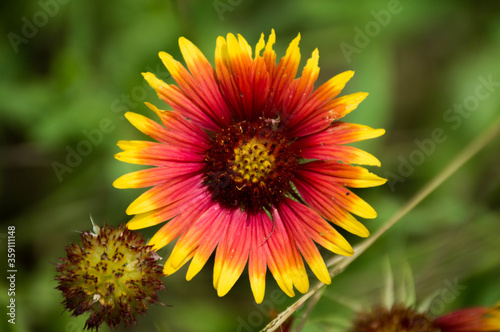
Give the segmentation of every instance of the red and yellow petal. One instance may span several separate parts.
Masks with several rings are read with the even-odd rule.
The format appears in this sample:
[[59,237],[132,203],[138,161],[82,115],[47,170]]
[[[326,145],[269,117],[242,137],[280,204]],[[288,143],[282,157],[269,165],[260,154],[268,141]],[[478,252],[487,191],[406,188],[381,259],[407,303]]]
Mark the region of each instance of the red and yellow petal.
[[308,183],[309,186],[308,191],[315,191],[318,195],[322,195],[327,199],[333,200],[337,206],[366,219],[371,219],[376,218],[376,213],[374,209],[358,196],[353,193],[344,187],[328,182],[328,178],[322,179],[318,176],[305,178],[307,177],[301,176],[300,181]]
[[211,130],[216,130],[220,128],[219,121],[210,116],[209,113],[205,113],[205,110],[188,96],[186,96],[180,88],[174,85],[167,84],[159,79],[153,73],[143,73],[144,77],[151,87],[157,92],[158,96],[168,104],[175,110],[179,111],[184,117],[189,118],[196,124],[203,128]]
[[328,160],[352,164],[375,166],[381,166],[380,161],[373,155],[363,150],[354,147],[341,145],[327,145],[329,144],[312,146],[302,149],[301,146],[300,141],[296,141],[294,145],[300,151],[299,154],[303,159],[316,159],[330,161]]
[[[265,59],[259,54],[260,48],[264,46],[264,41],[262,36],[256,49],[255,59],[250,64],[248,71],[248,81],[249,85],[246,91],[240,90],[240,97],[247,100],[248,106],[250,109],[248,120],[257,119],[260,117],[268,117],[268,95],[270,88],[271,80],[271,76],[266,67]],[[244,40],[240,35],[239,38]]]
[[369,93],[359,92],[352,94],[336,98],[320,106],[308,115],[303,118],[299,125],[295,126],[293,133],[297,136],[305,136],[319,132],[329,127],[332,122],[343,117],[356,108],[368,95]]
[[277,210],[285,228],[290,235],[290,238],[294,239],[295,244],[311,269],[318,279],[325,284],[329,284],[331,280],[328,270],[322,257],[312,239],[301,229],[300,224],[296,217],[288,208],[285,204],[281,204]]
[[263,212],[258,215],[260,215],[260,226],[264,232],[260,234],[265,236],[262,241],[265,251],[267,264],[271,273],[279,286],[288,296],[293,297],[295,294],[293,290],[293,273],[290,266],[290,251],[286,249],[289,247],[290,243],[288,236],[280,224],[277,229],[273,223],[277,220],[271,221],[269,217]]
[[243,113],[240,104],[240,96],[238,87],[232,76],[229,61],[226,40],[221,36],[217,38],[215,54],[215,73],[220,87],[227,102],[233,113],[233,117],[238,118],[243,118]]
[[252,60],[251,56],[252,56],[250,47],[242,37],[238,35],[238,38],[231,33],[227,35],[226,41],[227,45],[226,47],[227,55],[226,55],[229,67],[232,73],[236,78],[245,79],[248,74],[247,70],[250,66]]
[[266,45],[262,55],[265,61],[267,70],[269,72],[270,76],[274,78],[277,69],[276,62],[276,54],[273,48],[274,43],[275,45],[276,37],[274,29],[272,29]]
[[301,77],[294,80],[287,89],[287,92],[283,101],[282,112],[284,120],[297,115],[293,113],[300,110],[304,105],[310,96],[314,88],[314,83],[317,79],[320,71],[318,66],[319,56],[319,52],[316,48],[312,54],[312,56],[307,62],[302,72]]
[[183,197],[177,200],[173,201],[169,204],[153,210],[143,213],[136,214],[127,224],[127,228],[134,230],[153,226],[169,220],[182,213],[191,205],[195,206],[198,204],[204,204],[209,198],[205,190],[200,188],[193,188],[187,192]]
[[189,227],[183,234],[177,242],[164,267],[165,274],[171,274],[183,266],[187,261],[187,259],[193,257],[196,253],[200,244],[202,243],[210,229],[217,228],[219,227],[218,219],[222,211],[218,204],[213,204],[197,219],[193,220],[188,227]]
[[231,85],[233,85],[233,90],[232,102],[233,108],[239,110],[239,119],[253,119],[252,115],[253,111],[252,107],[253,99],[253,91],[251,79],[249,71],[251,67],[252,60],[245,43],[241,43],[233,34],[227,34],[226,45],[224,50],[228,53],[223,57],[227,59],[227,69],[231,76]]
[[309,281],[303,260],[296,245],[293,235],[289,232],[279,213],[277,208],[273,208],[271,212],[274,229],[271,234],[271,238],[275,233],[281,241],[282,251],[283,256],[288,259],[288,269],[287,274],[294,286],[302,293],[308,292],[309,286]]
[[113,186],[120,189],[133,188],[141,188],[155,186],[168,181],[181,177],[194,176],[203,170],[204,165],[200,163],[189,163],[171,162],[159,167],[141,170],[126,174],[120,177],[113,182]]
[[249,75],[252,81],[251,85],[252,87],[252,94],[253,98],[252,103],[252,118],[264,117],[269,117],[268,98],[268,94],[270,87],[271,82],[271,78],[270,73],[266,70],[266,66],[264,58],[258,57],[252,64]]
[[214,74],[214,70],[212,66],[199,49],[195,45],[185,38],[181,37],[179,41],[180,48],[189,70],[199,85],[197,88],[203,91],[204,102],[208,105],[208,111],[212,112],[222,126],[228,126],[232,118],[231,111],[227,105],[220,90]]
[[263,33],[261,33],[261,35],[257,44],[256,43],[254,59],[255,60],[259,58],[262,58],[261,52],[264,48],[266,44],[265,41],[265,37]]
[[126,211],[126,213],[130,215],[135,214],[140,214],[166,206],[182,198],[196,188],[201,187],[202,175],[189,176],[184,178],[177,178],[174,180],[163,183],[152,188],[142,194],[130,204]]
[[222,296],[226,295],[240,277],[247,263],[250,247],[250,242],[247,222],[241,223],[240,227],[236,231],[236,237],[232,240],[230,252],[227,253],[222,266],[218,280],[217,291],[218,296]]
[[318,121],[323,130],[325,128],[329,125],[329,123],[337,119],[333,117],[322,109],[323,106],[329,102],[339,94],[346,84],[355,73],[352,71],[347,71],[337,75],[316,89],[308,99],[304,106],[295,112],[293,117],[290,119],[288,124],[290,135],[299,137],[308,135],[318,130],[318,126],[313,126]]
[[335,122],[330,125],[330,127],[320,132],[299,139],[296,143],[296,147],[301,150],[307,151],[312,150],[314,151],[319,145],[321,147],[326,146],[336,146],[378,137],[385,133],[385,129],[374,129],[367,126],[360,125],[340,122]]
[[[314,191],[316,195],[322,196],[327,200],[333,200],[337,206],[364,218],[371,219],[376,217],[376,213],[374,209],[358,196],[353,193],[349,190],[345,188],[345,183],[343,184],[335,183],[331,176],[315,172],[311,172],[301,169],[297,171],[295,182],[297,184],[301,187],[303,192],[309,192]],[[385,179],[380,179],[383,184]]]
[[[211,81],[208,75],[213,75],[206,72],[214,71],[208,62],[199,65],[201,71],[196,74],[202,81],[196,80],[182,64],[174,59],[170,54],[164,52],[160,52],[159,57],[178,85],[182,94],[191,100],[194,105],[205,115],[205,118],[218,127],[224,127],[230,124],[229,110],[224,102],[220,93],[215,86],[214,77]],[[189,47],[189,43],[183,38],[180,39],[181,50],[188,63],[192,64],[192,57],[196,57],[200,52],[192,54],[193,47]],[[164,98],[168,99],[168,96],[163,95]],[[204,72],[206,75],[201,77]]]
[[482,307],[465,308],[440,317],[434,320],[434,324],[443,332],[496,332],[500,331],[500,304],[498,304],[492,308]]
[[317,114],[326,114],[331,119],[339,119],[345,116],[357,108],[360,103],[368,96],[368,93],[362,92],[358,92],[353,94],[342,96],[343,97],[336,98],[325,104],[317,110]]
[[204,153],[209,146],[210,143],[208,135],[204,132],[194,128],[176,112],[168,111],[160,111],[153,105],[146,103],[147,106],[158,114],[162,120],[164,125],[164,127],[146,117],[136,113],[130,112],[125,113],[125,117],[138,129],[145,134],[160,142],[191,150],[197,153]]
[[267,268],[266,253],[264,245],[266,236],[262,227],[261,226],[262,223],[260,213],[255,215],[250,215],[251,239],[250,238],[251,243],[248,267],[250,284],[252,292],[257,303],[261,303],[263,301],[265,290],[265,280]]
[[354,252],[351,246],[343,236],[337,231],[325,220],[317,213],[310,208],[303,204],[290,199],[286,199],[280,207],[286,215],[287,214],[290,221],[295,223],[298,229],[303,229],[310,238],[325,248],[337,254],[347,256],[351,256]]
[[167,134],[166,128],[162,126],[148,118],[142,115],[136,113],[130,112],[126,112],[125,116],[129,121],[132,125],[145,134],[149,136],[157,141],[161,142],[166,143],[170,142],[170,138]]
[[293,245],[293,242],[289,234],[289,238],[291,243],[291,247],[292,255],[290,259],[292,263],[290,264],[294,267],[293,272],[293,283],[296,289],[302,294],[306,293],[309,289],[309,280],[304,262],[302,257],[297,247],[298,246]]
[[300,175],[305,178],[314,177],[318,177],[335,184],[346,187],[359,188],[364,188],[378,186],[384,184],[387,180],[376,175],[370,172],[366,169],[362,167],[349,165],[331,161],[322,161],[318,160],[301,164],[299,171]]
[[[282,107],[284,98],[285,98],[288,86],[292,83],[295,78],[300,62],[301,55],[299,47],[300,33],[290,44],[286,52],[285,56],[281,58],[273,76],[272,77],[273,82],[269,93],[270,105],[270,110],[279,111]],[[273,117],[273,114],[267,114],[267,116]],[[267,48],[264,54],[266,55]]]
[[186,231],[186,230],[192,222],[200,217],[212,203],[209,196],[204,193],[185,206],[181,206],[177,216],[164,225],[149,241],[147,245],[152,245],[155,250],[161,249]]
[[167,165],[170,162],[180,162],[184,163],[191,162],[202,162],[205,157],[192,151],[168,145],[162,143],[142,141],[120,141],[116,144],[124,151],[115,154],[115,158],[121,161],[129,163],[142,165],[161,166]]
[[220,216],[215,222],[217,226],[212,227],[207,230],[205,236],[202,240],[191,262],[186,275],[186,280],[191,280],[204,266],[215,249],[220,240],[222,236],[226,231],[231,219],[231,214],[224,211]]
[[161,120],[164,127],[170,131],[175,133],[179,136],[184,140],[198,144],[202,144],[206,147],[206,144],[210,144],[210,139],[208,135],[201,127],[197,126],[190,121],[182,117],[181,113],[177,111],[173,111],[159,110],[156,106],[149,103],[145,101],[145,105],[149,108],[154,111]]
[[329,127],[332,122],[343,117],[355,109],[368,95],[369,93],[359,92],[352,94],[336,98],[319,107],[314,113],[303,121],[300,126],[300,131],[296,132],[300,136],[306,136],[323,130]]
[[252,121],[265,113],[265,109],[270,81],[270,77],[269,73],[266,69],[266,64],[263,58],[257,55],[254,61],[251,57],[251,48],[243,37],[238,34],[238,39],[232,34],[228,34],[227,39],[220,37],[217,39],[217,43],[215,56],[216,72],[219,81],[227,101],[234,112],[234,118],[238,121],[243,120]]
[[326,219],[350,232],[361,237],[366,237],[370,234],[366,227],[357,220],[345,209],[339,206],[332,198],[325,195],[318,190],[313,188],[310,188],[308,183],[295,178],[293,182],[301,196],[309,206]]
[[219,296],[224,296],[232,287],[240,276],[247,262],[250,248],[249,229],[247,214],[237,209],[232,211],[231,219],[226,232],[221,239],[216,252],[214,268],[214,286]]
[[325,134],[327,139],[330,138],[328,143],[335,144],[346,144],[363,140],[375,138],[381,136],[385,133],[385,129],[374,129],[368,126],[363,125],[340,122],[334,122]]

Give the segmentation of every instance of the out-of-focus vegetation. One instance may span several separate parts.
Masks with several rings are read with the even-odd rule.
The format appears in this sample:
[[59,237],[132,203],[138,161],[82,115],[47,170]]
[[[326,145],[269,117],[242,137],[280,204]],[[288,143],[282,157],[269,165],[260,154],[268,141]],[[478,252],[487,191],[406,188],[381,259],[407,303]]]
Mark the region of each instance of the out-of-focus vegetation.
[[[81,331],[86,317],[75,318],[63,311],[61,294],[55,290],[55,261],[65,254],[64,246],[79,239],[79,231],[91,229],[89,214],[97,223],[117,225],[126,221],[125,208],[142,191],[114,189],[111,184],[120,175],[140,168],[113,159],[118,139],[143,139],[142,135],[123,118],[125,110],[153,115],[143,104],[144,100],[165,108],[139,74],[148,70],[171,82],[156,53],[163,50],[181,60],[177,39],[183,35],[192,41],[213,61],[216,37],[230,32],[242,34],[253,46],[261,34],[276,29],[278,56],[283,55],[289,42],[300,32],[303,63],[317,46],[320,52],[320,84],[341,71],[352,69],[357,72],[344,93],[365,91],[371,94],[346,120],[388,130],[384,137],[357,145],[380,157],[382,168],[371,170],[390,179],[386,186],[357,191],[379,212],[379,218],[365,222],[370,230],[375,230],[500,114],[500,3],[496,1],[448,1],[375,0],[359,2],[310,0],[276,1],[231,0],[201,1],[117,1],[113,2],[44,0],[28,2],[1,1],[0,43],[0,151],[1,256],[5,263],[7,225],[16,225],[16,325],[7,324],[5,314],[0,324],[12,331]],[[460,285],[452,294],[442,295],[432,309],[437,316],[464,305],[491,305],[500,299],[500,209],[500,139],[496,139],[332,282],[313,311],[304,331],[343,331],[342,324],[352,317],[352,311],[339,302],[370,304],[380,298],[383,260],[388,255],[396,272],[407,261],[414,271],[418,299],[450,288],[448,283]],[[276,283],[269,277],[264,305],[254,304],[246,273],[226,297],[218,298],[212,286],[211,260],[203,271],[190,282],[185,281],[185,268],[164,280],[167,288],[160,300],[171,307],[153,306],[131,331],[252,331],[265,326],[269,309],[281,310],[295,300],[276,296]],[[2,306],[8,301],[5,279],[1,281]],[[153,227],[142,232],[149,238],[158,228]],[[361,239],[346,235],[353,244]],[[159,253],[166,257],[170,246]]]

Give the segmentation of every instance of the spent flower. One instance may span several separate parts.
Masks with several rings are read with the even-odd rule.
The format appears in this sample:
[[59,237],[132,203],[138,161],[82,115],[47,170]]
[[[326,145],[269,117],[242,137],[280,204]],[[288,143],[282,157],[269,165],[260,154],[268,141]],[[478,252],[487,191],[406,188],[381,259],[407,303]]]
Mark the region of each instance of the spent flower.
[[435,328],[430,317],[425,313],[421,313],[411,307],[401,304],[396,304],[389,308],[381,305],[373,308],[369,311],[358,313],[356,319],[354,320],[351,332],[439,332],[439,329]]
[[104,322],[113,329],[122,321],[128,326],[135,325],[138,315],[144,314],[150,304],[160,303],[157,292],[166,289],[161,279],[163,275],[161,266],[156,263],[160,258],[151,246],[146,245],[141,235],[122,226],[115,229],[111,226],[98,227],[94,225],[94,231],[81,233],[82,244],[71,244],[66,247],[67,257],[61,258],[57,266],[57,289],[63,293],[65,307],[75,316],[90,313],[85,325],[87,329],[97,329]]

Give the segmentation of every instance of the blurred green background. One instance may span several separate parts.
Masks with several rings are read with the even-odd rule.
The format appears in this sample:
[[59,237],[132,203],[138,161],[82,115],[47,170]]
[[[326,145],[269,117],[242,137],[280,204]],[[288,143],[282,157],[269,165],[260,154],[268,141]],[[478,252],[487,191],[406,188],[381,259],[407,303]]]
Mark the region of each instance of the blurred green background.
[[[0,202],[1,206],[0,253],[5,263],[7,225],[16,225],[16,325],[7,324],[5,313],[0,324],[8,331],[81,331],[86,317],[73,318],[63,308],[61,294],[54,289],[55,263],[65,254],[64,246],[80,240],[78,231],[91,230],[89,215],[99,224],[117,225],[128,220],[124,209],[142,191],[114,189],[111,184],[116,177],[140,168],[115,161],[116,140],[145,138],[122,117],[126,110],[153,116],[142,103],[147,101],[167,109],[143,80],[140,72],[151,71],[172,84],[157,55],[162,50],[180,59],[177,37],[184,36],[194,42],[212,62],[216,37],[230,32],[240,33],[254,46],[263,31],[267,36],[273,27],[276,31],[278,57],[282,56],[290,41],[300,32],[303,63],[317,46],[320,52],[320,83],[349,68],[357,72],[344,92],[367,91],[371,95],[346,120],[387,129],[384,137],[357,145],[380,157],[382,168],[371,170],[390,179],[386,186],[356,191],[379,211],[379,218],[365,222],[373,232],[500,114],[500,1],[366,1],[360,2],[308,0],[276,1],[233,0],[139,1],[126,0],[110,2],[56,0],[2,1],[0,31],[0,143]],[[500,170],[500,139],[495,140],[377,242],[328,286],[303,331],[340,331],[353,314],[348,305],[360,304],[367,307],[379,300],[384,276],[382,266],[388,256],[397,278],[400,267],[408,263],[413,270],[418,300],[446,289],[449,282],[461,285],[453,298],[437,298],[431,313],[438,315],[463,306],[493,304],[500,299]],[[153,306],[130,331],[253,331],[265,326],[269,309],[280,311],[296,300],[280,297],[274,280],[269,277],[264,305],[254,304],[246,272],[227,296],[218,298],[212,286],[211,260],[203,271],[190,282],[185,281],[185,269],[165,279],[167,290],[161,294],[161,300],[172,307]],[[0,295],[2,305],[8,302],[6,279],[2,277]],[[67,162],[68,154],[80,147],[85,155]],[[160,227],[153,227],[142,232],[148,239]],[[85,144],[88,133],[95,133],[94,142]],[[159,252],[165,257],[171,249],[171,245]],[[361,239],[346,235],[353,245]]]

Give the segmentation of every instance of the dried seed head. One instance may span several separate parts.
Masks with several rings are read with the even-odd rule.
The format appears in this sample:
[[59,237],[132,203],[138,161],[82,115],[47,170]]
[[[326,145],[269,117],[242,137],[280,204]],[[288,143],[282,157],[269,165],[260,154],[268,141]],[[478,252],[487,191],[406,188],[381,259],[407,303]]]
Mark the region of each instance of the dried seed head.
[[407,307],[403,305],[393,305],[390,309],[382,306],[375,307],[371,312],[362,312],[358,313],[354,322],[351,332],[438,332],[439,330],[434,327],[430,318],[428,318],[425,314],[419,313],[411,307]]
[[64,298],[64,306],[76,316],[86,313],[90,313],[84,328],[89,329],[97,329],[104,321],[113,329],[123,320],[128,327],[136,324],[137,316],[146,313],[147,305],[160,303],[156,292],[166,289],[161,279],[163,275],[162,268],[156,263],[160,258],[152,248],[144,243],[142,236],[138,233],[132,232],[122,225],[115,229],[109,225],[102,228],[94,226],[94,232],[85,232],[81,234],[82,240],[81,245],[71,244],[66,247],[67,258],[61,258],[57,266],[57,272],[58,290],[62,291]]

